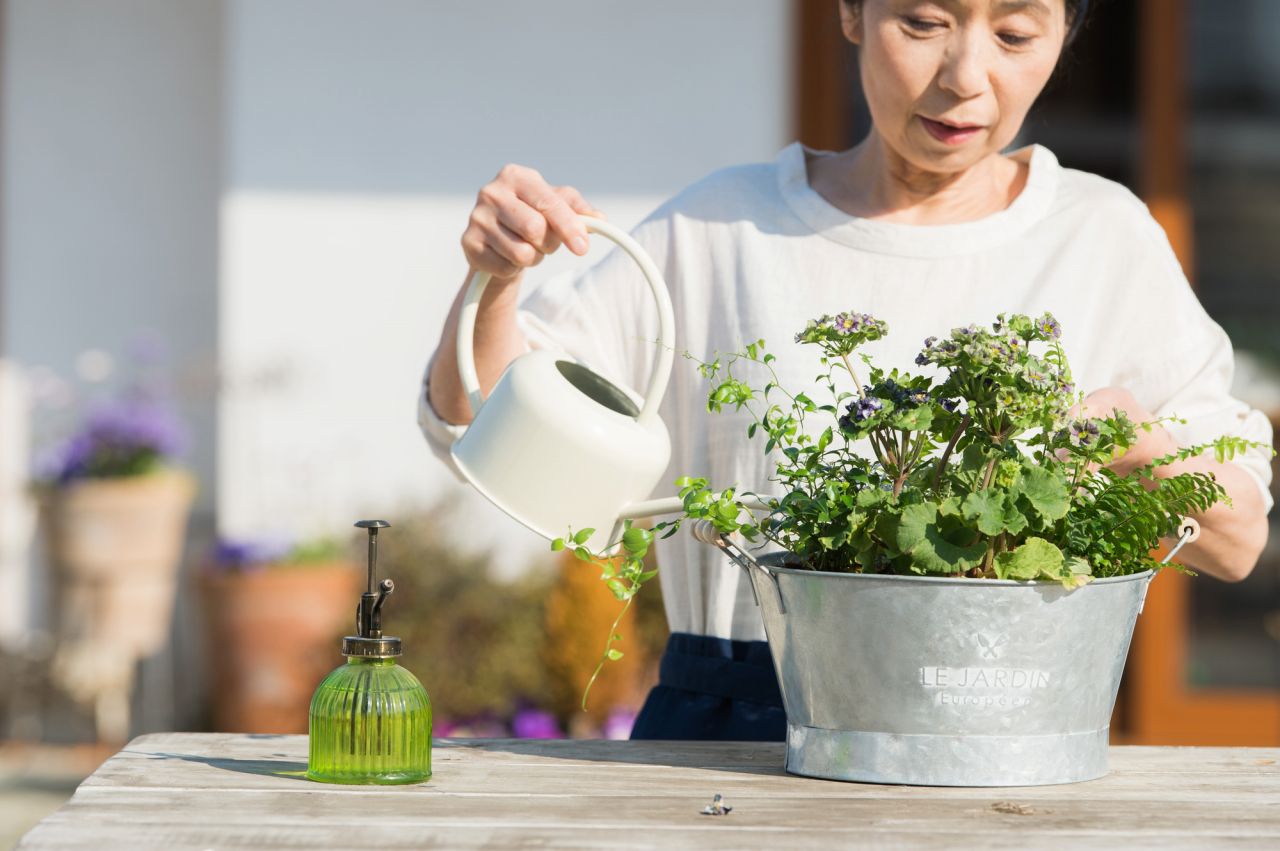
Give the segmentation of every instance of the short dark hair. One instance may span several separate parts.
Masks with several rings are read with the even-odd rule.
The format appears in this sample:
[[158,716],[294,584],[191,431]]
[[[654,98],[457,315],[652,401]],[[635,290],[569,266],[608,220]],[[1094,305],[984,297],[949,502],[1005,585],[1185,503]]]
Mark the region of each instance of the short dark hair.
[[[1067,23],[1068,27],[1066,36],[1064,40],[1064,46],[1071,44],[1078,34],[1087,16],[1090,0],[1064,0]],[[849,5],[857,7],[862,5],[863,0],[842,0]]]

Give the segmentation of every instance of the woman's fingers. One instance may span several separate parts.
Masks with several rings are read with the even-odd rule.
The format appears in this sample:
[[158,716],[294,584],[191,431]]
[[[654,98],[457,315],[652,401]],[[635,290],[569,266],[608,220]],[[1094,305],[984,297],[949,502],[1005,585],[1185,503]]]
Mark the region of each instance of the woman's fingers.
[[543,258],[565,244],[576,254],[585,254],[588,248],[587,231],[578,215],[604,216],[571,187],[554,187],[548,184],[537,171],[519,165],[508,165],[503,168],[495,179],[480,190],[461,244],[471,266],[500,278],[515,278],[522,269],[537,265]]
[[577,189],[571,186],[561,186],[556,190],[576,213],[602,219],[607,219],[604,213],[594,208],[590,203],[586,201]]
[[517,187],[517,196],[542,217],[546,224],[549,234],[565,245],[575,254],[584,255],[588,249],[586,228],[578,218],[578,214],[562,195],[538,177],[536,181],[527,181]]
[[541,256],[533,247],[524,242],[500,224],[492,207],[481,204],[474,209],[461,241],[469,266],[474,270],[485,272],[499,279],[514,279],[527,264],[519,261],[529,259],[529,255],[516,248],[516,244],[523,244],[528,251]]
[[507,227],[501,222],[497,222],[495,230],[489,241],[496,253],[513,265],[520,268],[526,268],[534,266],[541,262],[545,254],[515,231]]

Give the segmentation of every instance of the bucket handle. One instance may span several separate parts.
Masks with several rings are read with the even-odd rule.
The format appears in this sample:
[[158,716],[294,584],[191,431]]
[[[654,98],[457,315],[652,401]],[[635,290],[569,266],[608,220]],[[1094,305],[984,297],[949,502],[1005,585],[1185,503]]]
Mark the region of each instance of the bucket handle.
[[750,573],[753,569],[765,575],[772,583],[780,614],[786,615],[786,608],[776,574],[764,567],[753,557],[722,534],[708,520],[698,520],[693,526],[692,534],[698,541],[717,547],[731,560],[737,564],[747,573],[756,606],[759,607],[760,602],[754,581],[751,581]]
[[1160,562],[1161,565],[1167,564],[1185,544],[1194,542],[1199,538],[1201,530],[1199,523],[1192,517],[1183,517],[1178,528],[1179,540]]
[[[1199,524],[1193,517],[1183,517],[1178,527],[1179,539],[1162,560],[1159,564],[1164,565],[1170,562],[1180,549],[1188,543],[1193,543],[1200,537],[1201,529]],[[1151,584],[1159,573],[1154,571],[1146,582],[1138,608],[1138,614],[1141,614],[1145,606],[1145,600]]]
[[[658,408],[665,393],[673,363],[674,315],[669,292],[654,261],[634,239],[617,227],[597,218],[581,215],[579,219],[589,232],[595,232],[617,244],[639,265],[657,304],[659,315],[658,359],[646,392],[643,407],[635,420],[642,423],[657,417]],[[475,322],[482,296],[491,279],[490,273],[478,271],[470,279],[460,314],[457,332],[457,358],[459,374],[473,417],[478,413],[484,402],[474,358],[474,342]]]

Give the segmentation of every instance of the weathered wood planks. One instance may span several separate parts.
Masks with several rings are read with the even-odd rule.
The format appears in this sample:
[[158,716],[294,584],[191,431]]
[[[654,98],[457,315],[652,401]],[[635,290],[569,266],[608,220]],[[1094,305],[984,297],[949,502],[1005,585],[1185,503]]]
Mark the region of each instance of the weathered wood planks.
[[[160,734],[136,739],[85,781],[70,802],[25,836],[19,848],[239,848],[243,847],[380,848],[511,846],[606,848],[677,847],[920,847],[1059,848],[1068,846],[1194,848],[1221,846],[1280,848],[1280,749],[1174,748],[1113,748],[1111,775],[1090,783],[1014,789],[943,789],[829,782],[786,775],[781,744],[498,740],[440,740],[435,750],[433,780],[411,787],[344,787],[312,783],[295,775],[305,769],[306,737],[214,734]],[[725,817],[708,817],[699,813],[717,792],[735,809]]]

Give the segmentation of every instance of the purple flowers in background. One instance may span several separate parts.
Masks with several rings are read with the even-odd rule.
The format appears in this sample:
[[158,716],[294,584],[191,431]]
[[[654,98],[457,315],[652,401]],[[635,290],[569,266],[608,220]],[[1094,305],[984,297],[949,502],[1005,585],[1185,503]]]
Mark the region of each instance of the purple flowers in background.
[[525,708],[516,712],[511,722],[512,735],[517,738],[538,739],[555,739],[564,737],[555,716],[548,712],[533,708]]
[[[461,737],[541,739],[556,739],[565,738],[565,733],[556,717],[553,713],[525,704],[517,710],[507,723],[498,717],[489,714],[457,719],[437,718],[434,727],[435,735],[445,737]],[[598,730],[590,727],[575,731],[574,736],[602,737],[607,739],[622,740],[629,738],[637,713],[627,706],[618,706],[612,709]]]
[[262,570],[268,565],[282,560],[288,557],[293,549],[292,545],[282,540],[242,539],[220,538],[214,550],[210,566],[213,570],[226,571],[254,572]]
[[38,465],[38,474],[42,480],[65,484],[78,479],[120,477],[146,474],[177,458],[187,447],[187,431],[185,425],[172,408],[156,399],[133,393],[93,407],[77,430]]
[[615,708],[606,718],[602,731],[604,738],[614,740],[624,740],[629,739],[638,713],[625,708]]

